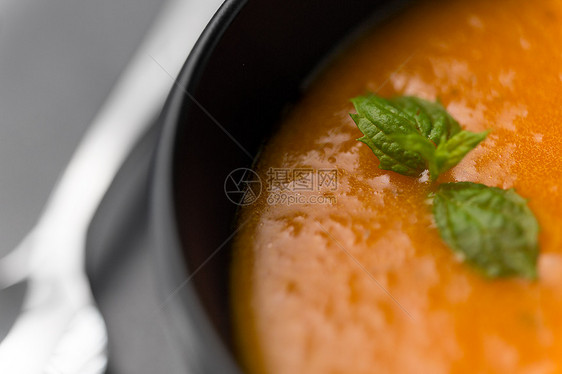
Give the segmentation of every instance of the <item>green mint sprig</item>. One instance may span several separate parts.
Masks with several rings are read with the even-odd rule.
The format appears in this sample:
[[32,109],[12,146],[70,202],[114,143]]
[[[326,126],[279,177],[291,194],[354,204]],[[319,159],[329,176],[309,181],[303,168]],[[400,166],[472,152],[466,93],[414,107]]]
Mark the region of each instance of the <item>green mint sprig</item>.
[[379,168],[392,171],[409,176],[416,176],[428,168],[432,179],[436,180],[440,174],[457,165],[467,153],[479,144],[487,136],[487,132],[477,133],[461,130],[460,125],[445,109],[439,102],[431,102],[417,97],[407,96],[386,99],[373,95],[357,96],[351,100],[355,107],[357,113],[350,116],[364,135],[358,140],[368,145],[380,161]]
[[[470,182],[441,184],[431,196],[433,200],[433,215],[441,236],[451,249],[485,276],[491,278],[519,276],[534,280],[537,276],[538,239],[539,225],[526,201],[512,189],[506,190]],[[379,168],[410,176],[417,176],[427,168],[433,182],[441,174],[456,165],[487,136],[488,132],[475,133],[461,129],[459,124],[439,102],[431,102],[417,97],[405,96],[385,99],[372,94],[351,99],[357,113],[349,114],[363,134],[358,140],[366,144],[380,160]]]

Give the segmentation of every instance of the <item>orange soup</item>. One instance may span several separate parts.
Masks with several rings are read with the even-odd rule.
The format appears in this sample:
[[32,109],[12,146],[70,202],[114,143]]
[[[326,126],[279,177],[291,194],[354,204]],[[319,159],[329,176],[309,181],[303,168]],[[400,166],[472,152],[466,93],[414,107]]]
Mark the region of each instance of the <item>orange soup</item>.
[[[377,27],[339,55],[314,83],[265,148],[256,167],[265,188],[258,202],[241,209],[232,270],[232,301],[237,340],[242,362],[251,374],[496,373],[562,373],[562,125],[562,1],[460,1],[419,2]],[[355,111],[349,99],[372,91],[383,97],[407,94],[440,101],[467,131],[492,130],[488,137],[455,167],[440,176],[438,182],[471,181],[502,188],[513,188],[527,200],[541,227],[537,281],[515,278],[487,279],[459,259],[441,239],[426,198],[434,186],[425,173],[416,178],[378,169],[378,160],[366,145],[355,140],[362,135],[348,113]]]

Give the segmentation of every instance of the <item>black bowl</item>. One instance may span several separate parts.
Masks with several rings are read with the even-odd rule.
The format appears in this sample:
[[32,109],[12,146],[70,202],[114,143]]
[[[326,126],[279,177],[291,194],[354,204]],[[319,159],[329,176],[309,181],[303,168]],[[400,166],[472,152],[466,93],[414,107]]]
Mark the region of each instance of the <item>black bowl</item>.
[[251,166],[260,145],[272,131],[287,106],[298,99],[308,78],[328,55],[365,22],[383,18],[400,6],[400,2],[365,0],[344,1],[340,0],[284,0],[254,1],[230,0],[223,5],[205,30],[186,63],[169,98],[161,119],[163,128],[154,166],[152,197],[152,224],[155,240],[155,251],[161,286],[160,290],[171,330],[176,336],[190,373],[241,373],[231,343],[228,285],[230,246],[235,229],[233,222],[237,206],[230,202],[224,192],[225,177],[235,168]]

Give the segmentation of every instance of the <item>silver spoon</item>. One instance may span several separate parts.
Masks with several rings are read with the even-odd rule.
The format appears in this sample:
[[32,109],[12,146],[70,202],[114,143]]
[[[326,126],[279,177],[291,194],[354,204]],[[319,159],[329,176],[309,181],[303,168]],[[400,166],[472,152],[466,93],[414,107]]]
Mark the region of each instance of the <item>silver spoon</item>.
[[107,364],[107,336],[105,324],[95,304],[84,270],[85,243],[88,226],[100,202],[119,168],[134,145],[158,114],[178,72],[202,30],[218,7],[220,0],[170,0],[165,7],[142,45],[94,120],[52,193],[38,222],[16,249],[0,261],[0,288],[4,289],[23,280],[29,281],[22,312],[0,346],[0,373],[36,374],[47,373],[51,374],[73,373],[98,374],[103,372]]

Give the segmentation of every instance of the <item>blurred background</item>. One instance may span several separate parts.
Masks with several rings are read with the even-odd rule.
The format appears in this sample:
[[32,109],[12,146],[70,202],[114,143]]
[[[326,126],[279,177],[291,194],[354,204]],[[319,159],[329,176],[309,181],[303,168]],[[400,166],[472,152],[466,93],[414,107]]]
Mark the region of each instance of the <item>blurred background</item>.
[[[58,176],[70,158],[81,137],[130,59],[164,2],[160,0],[0,0],[0,256],[13,249],[33,226]],[[154,312],[158,307],[149,255],[144,245],[138,245],[132,250],[114,248],[109,269],[106,262],[100,261],[103,266],[103,285],[92,284],[109,330],[110,363],[109,372],[113,374],[144,373],[182,373],[179,355],[166,335],[159,314]],[[22,299],[25,285],[19,285],[0,293],[0,339],[5,336],[16,315]],[[93,247],[99,247],[103,241],[98,240]]]

